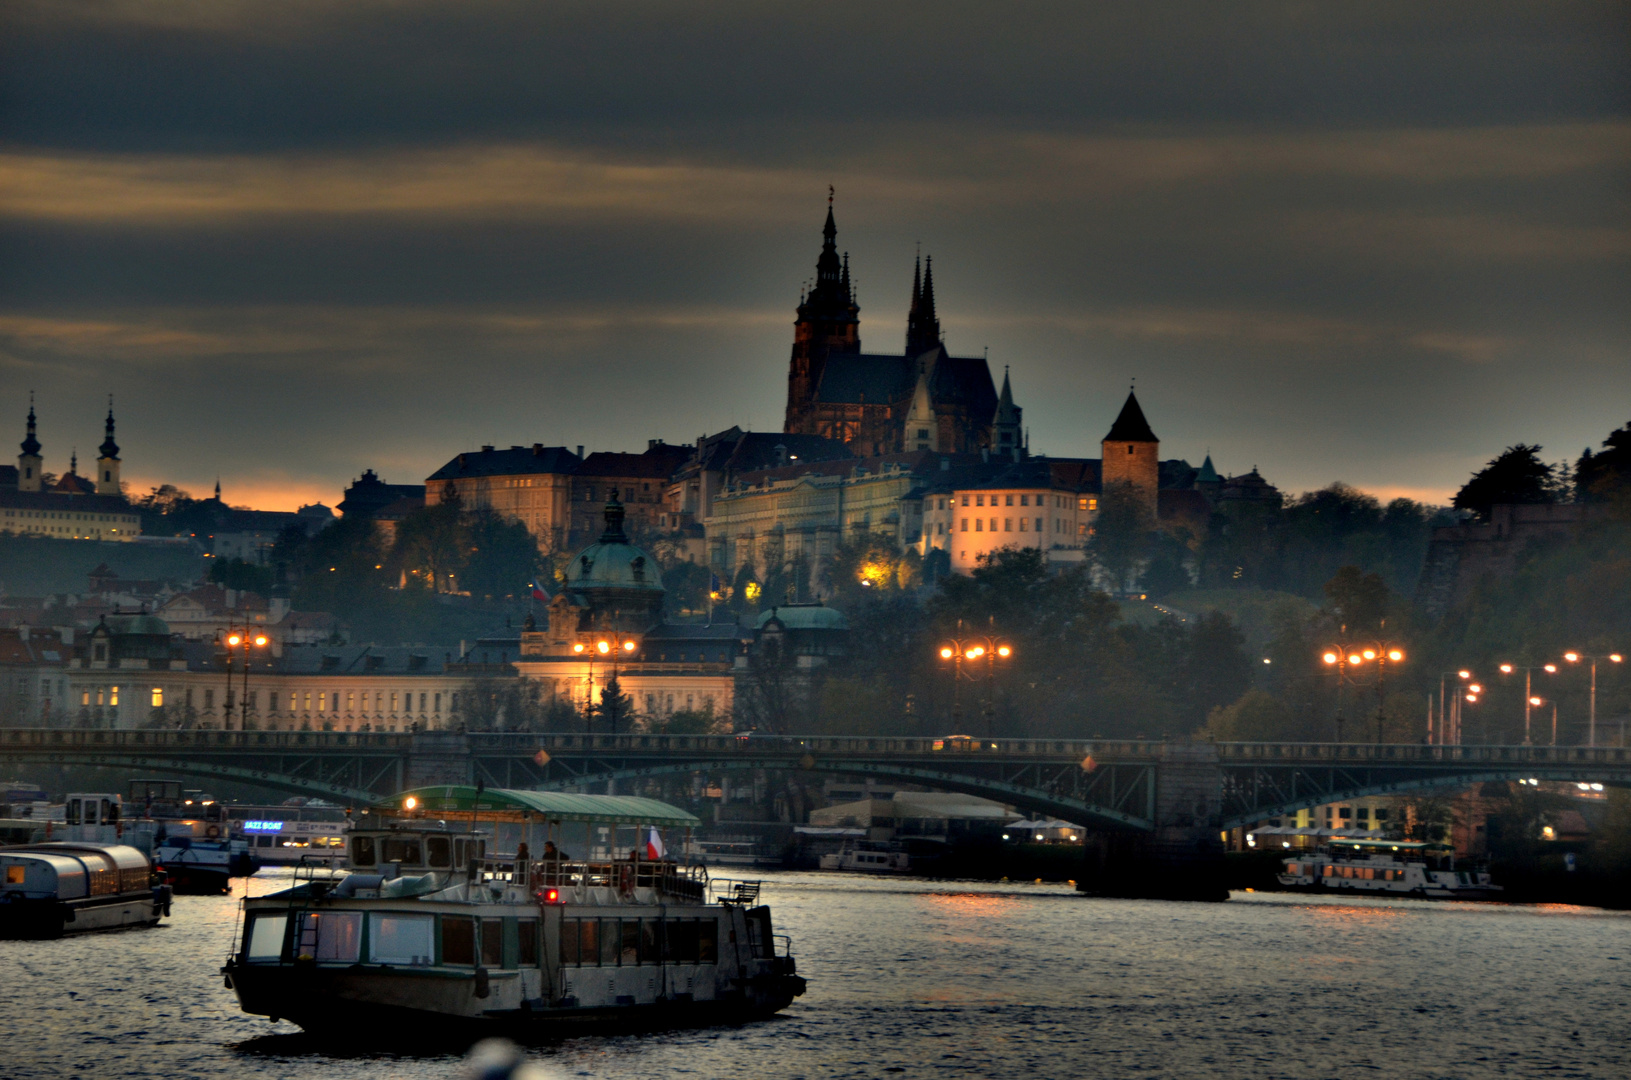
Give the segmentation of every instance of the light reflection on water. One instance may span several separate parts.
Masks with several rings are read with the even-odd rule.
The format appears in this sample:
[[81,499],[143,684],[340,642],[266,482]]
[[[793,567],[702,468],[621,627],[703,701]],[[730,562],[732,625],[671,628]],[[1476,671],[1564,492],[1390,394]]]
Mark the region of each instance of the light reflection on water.
[[[791,933],[810,992],[777,1020],[742,1028],[575,1040],[531,1052],[554,1075],[617,1078],[715,1077],[1104,1077],[1505,1076],[1618,1077],[1631,1073],[1623,1032],[1624,1003],[1631,988],[1631,915],[1578,908],[1356,900],[1333,903],[1259,892],[1216,905],[1085,899],[1066,886],[927,882],[842,875],[766,874],[779,932]],[[456,1058],[318,1053],[292,1025],[243,1015],[217,972],[233,941],[237,897],[181,897],[166,927],[45,942],[0,942],[0,1076],[113,1078],[439,1078],[459,1075]],[[287,872],[268,871],[251,883],[256,896],[285,885]]]

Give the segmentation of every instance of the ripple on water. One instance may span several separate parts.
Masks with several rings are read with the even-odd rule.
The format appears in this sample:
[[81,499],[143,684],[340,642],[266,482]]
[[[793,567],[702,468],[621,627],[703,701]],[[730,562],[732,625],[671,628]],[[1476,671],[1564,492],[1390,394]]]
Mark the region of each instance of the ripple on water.
[[[1332,903],[1272,894],[1241,895],[1220,906],[1086,899],[1064,886],[924,882],[797,874],[767,874],[767,891],[781,931],[792,934],[810,992],[777,1020],[740,1028],[573,1040],[530,1052],[551,1075],[626,1078],[684,1075],[843,1079],[888,1075],[1249,1078],[1526,1076],[1617,1077],[1631,1074],[1621,1023],[1631,970],[1631,916],[1588,909],[1373,901]],[[457,1077],[457,1058],[333,1052],[286,1024],[243,1015],[217,973],[235,935],[236,901],[223,897],[183,897],[166,927],[46,942],[0,942],[0,1075],[21,1080],[39,1077],[366,1080]],[[275,874],[254,881],[257,895],[281,884]]]

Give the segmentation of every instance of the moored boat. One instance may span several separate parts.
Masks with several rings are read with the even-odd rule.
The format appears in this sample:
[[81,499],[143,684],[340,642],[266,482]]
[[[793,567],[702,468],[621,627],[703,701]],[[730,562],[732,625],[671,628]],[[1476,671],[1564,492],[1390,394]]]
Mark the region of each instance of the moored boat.
[[222,824],[193,821],[164,822],[153,846],[153,858],[156,865],[166,872],[173,887],[178,893],[221,894],[229,891],[231,878],[252,876],[260,869],[260,861],[244,839],[231,837]]
[[1412,896],[1435,899],[1494,899],[1504,890],[1492,882],[1487,869],[1479,866],[1456,868],[1453,852],[1443,847],[1420,842],[1380,839],[1338,839],[1314,851],[1283,858],[1283,872],[1278,875],[1279,882],[1288,888],[1310,891]]
[[870,841],[846,842],[838,852],[830,852],[820,856],[819,865],[822,870],[831,870],[870,873],[905,873],[910,871],[910,855],[897,845]]
[[52,938],[71,933],[155,924],[170,911],[170,892],[141,851],[128,845],[60,841],[0,848],[0,936]]
[[244,901],[245,931],[224,971],[245,1012],[289,1020],[310,1031],[352,1040],[401,1040],[409,1031],[438,1040],[500,1029],[524,1037],[565,1036],[600,1029],[708,1024],[754,1019],[784,1008],[805,989],[788,947],[778,949],[769,908],[758,903],[758,883],[710,883],[706,870],[668,859],[660,830],[697,825],[691,814],[651,799],[450,787],[416,790],[361,816],[348,838],[346,873],[301,869],[294,888]]

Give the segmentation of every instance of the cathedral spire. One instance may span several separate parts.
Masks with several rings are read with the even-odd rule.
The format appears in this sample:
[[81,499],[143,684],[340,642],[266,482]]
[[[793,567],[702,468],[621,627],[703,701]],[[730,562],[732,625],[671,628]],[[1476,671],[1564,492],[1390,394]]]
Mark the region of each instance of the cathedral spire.
[[916,266],[914,272],[913,300],[908,317],[906,352],[907,356],[916,356],[933,349],[941,344],[941,330],[935,311],[932,277],[932,255],[923,263],[923,273],[920,286]]
[[112,398],[110,394],[108,411],[105,424],[105,438],[99,449],[96,477],[96,490],[98,494],[111,495],[121,495],[120,480],[120,449],[115,440],[115,423],[112,405]]
[[117,459],[120,449],[115,441],[115,421],[112,406],[112,401],[110,395],[109,407],[105,423],[105,438],[99,449],[102,458],[111,459]]

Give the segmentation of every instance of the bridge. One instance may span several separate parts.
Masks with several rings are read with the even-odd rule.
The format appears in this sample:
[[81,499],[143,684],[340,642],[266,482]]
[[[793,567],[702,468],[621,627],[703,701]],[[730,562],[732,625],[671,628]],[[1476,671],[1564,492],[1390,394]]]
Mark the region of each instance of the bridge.
[[758,770],[866,777],[976,795],[1016,806],[1024,812],[1071,820],[1097,830],[1148,835],[1167,829],[1237,828],[1317,804],[1497,780],[1531,779],[1631,786],[1631,750],[1622,747],[1288,743],[1198,743],[1121,740],[996,739],[961,743],[911,737],[587,735],[552,733],[389,733],[125,730],[0,728],[0,763],[117,768],[134,775],[178,774],[226,780],[351,804],[366,804],[410,787],[482,781],[489,786],[567,790],[626,785],[694,774],[721,775]]

